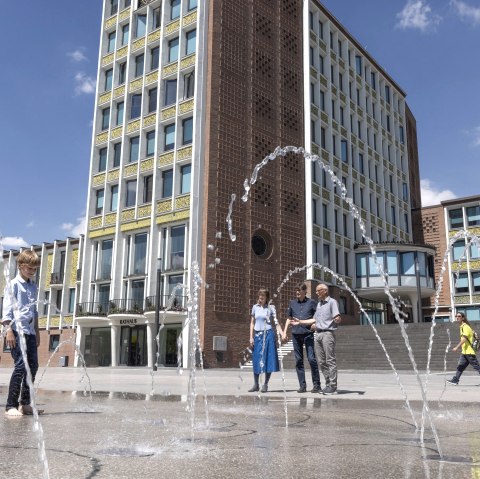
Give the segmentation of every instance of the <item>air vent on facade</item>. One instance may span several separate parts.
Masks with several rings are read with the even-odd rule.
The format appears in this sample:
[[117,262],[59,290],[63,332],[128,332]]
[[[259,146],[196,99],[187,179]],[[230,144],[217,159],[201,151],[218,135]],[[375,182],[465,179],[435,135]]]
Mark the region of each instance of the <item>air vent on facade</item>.
[[227,351],[227,337],[225,336],[213,336],[213,350],[216,351]]

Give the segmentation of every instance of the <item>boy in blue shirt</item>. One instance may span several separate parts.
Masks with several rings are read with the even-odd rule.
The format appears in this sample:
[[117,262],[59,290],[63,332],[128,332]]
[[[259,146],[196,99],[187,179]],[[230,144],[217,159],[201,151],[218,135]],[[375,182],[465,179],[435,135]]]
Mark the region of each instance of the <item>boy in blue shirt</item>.
[[37,254],[30,250],[23,250],[17,258],[18,274],[5,289],[3,309],[4,313],[2,323],[7,327],[6,338],[7,345],[11,350],[11,354],[14,361],[14,369],[10,382],[5,414],[9,417],[20,417],[26,414],[32,414],[33,410],[30,404],[30,389],[27,382],[27,374],[20,345],[20,327],[25,339],[27,358],[33,382],[38,368],[38,358],[37,349],[40,343],[40,337],[38,329],[38,315],[36,306],[37,296],[37,287],[32,280],[35,276],[40,260]]

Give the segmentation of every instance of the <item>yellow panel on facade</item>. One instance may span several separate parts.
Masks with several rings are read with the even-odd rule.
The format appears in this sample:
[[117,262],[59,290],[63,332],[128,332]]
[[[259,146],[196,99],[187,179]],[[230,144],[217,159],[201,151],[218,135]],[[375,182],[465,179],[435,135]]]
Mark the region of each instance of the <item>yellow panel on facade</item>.
[[161,166],[165,166],[173,163],[174,157],[174,153],[172,152],[168,153],[165,153],[159,156],[159,165]]
[[189,218],[189,210],[185,210],[177,213],[171,213],[157,217],[156,223],[159,224],[163,224],[171,222]]
[[116,223],[117,214],[115,213],[111,213],[106,215],[105,216],[104,222],[105,226],[107,226],[112,225]]
[[63,316],[62,326],[71,326],[73,323],[73,316],[71,315],[65,315],[67,316]]
[[51,274],[53,272],[52,267],[53,269],[53,263],[54,257],[53,252],[52,254],[48,254],[47,259],[46,277],[45,284],[45,288],[46,290],[50,288]]
[[138,210],[138,217],[141,218],[147,217],[151,215],[151,209],[152,211],[151,205],[147,205],[140,207]]
[[114,170],[112,170],[108,172],[107,179],[107,181],[113,181],[119,178],[120,170],[118,169]]
[[47,317],[40,317],[38,320],[38,322],[39,328],[43,329],[46,328],[47,324]]
[[175,209],[180,209],[189,208],[190,204],[190,195],[188,194],[189,195],[180,196],[176,198],[175,199]]
[[197,21],[197,12],[196,10],[184,16],[182,22],[182,26],[186,26],[191,24]]
[[129,133],[139,129],[140,127],[140,120],[136,120],[129,123],[128,122],[127,129],[127,133]]
[[154,165],[154,158],[150,158],[143,160],[140,164],[140,171],[143,172],[148,171],[153,169]]
[[129,176],[136,175],[138,170],[138,163],[135,163],[124,167],[124,176]]
[[168,35],[179,29],[180,21],[178,20],[176,20],[170,23],[165,26],[165,35]]
[[112,130],[111,131],[110,138],[113,139],[114,139],[118,138],[122,136],[123,127],[121,126],[120,126]]
[[185,102],[181,103],[180,104],[179,106],[180,114],[182,114],[193,110],[194,106],[194,100],[192,99]]
[[77,273],[79,254],[79,250],[77,249],[73,249],[75,250],[72,250],[71,260],[70,271],[70,275],[69,286],[71,287],[75,287],[77,279]]
[[128,231],[145,228],[150,227],[151,223],[150,219],[146,219],[142,220],[128,223],[122,224],[120,228],[122,232]]
[[135,91],[136,90],[142,88],[143,82],[143,78],[140,78],[136,80],[130,82],[129,87],[129,92]]
[[177,72],[178,66],[178,62],[174,62],[174,63],[168,65],[163,68],[163,76],[168,76],[173,74]]
[[117,20],[117,16],[115,15],[106,20],[104,24],[104,29],[108,29],[115,25]]
[[108,141],[108,131],[100,133],[96,137],[96,143],[97,145]]
[[331,239],[331,235],[329,230],[324,228],[323,231],[323,238],[328,241],[332,240]]
[[168,119],[174,117],[176,113],[176,106],[174,106],[162,110],[161,114],[162,116],[162,120]]
[[145,76],[145,84],[147,85],[158,81],[158,70],[157,70],[153,72]]
[[117,98],[124,95],[125,91],[125,85],[124,85],[117,87],[114,91],[114,98]]
[[121,212],[121,220],[122,222],[132,220],[135,218],[135,208],[130,208],[132,209],[125,210]]
[[161,31],[162,30],[158,29],[149,34],[147,38],[147,42],[150,43],[160,39],[161,35]]
[[156,113],[152,114],[151,114],[143,118],[143,126],[144,128],[147,127],[154,125],[155,125],[157,117],[156,118]]
[[104,228],[99,230],[91,231],[89,234],[89,238],[95,238],[104,236],[111,235],[115,233],[115,227],[110,227],[108,228]]
[[89,225],[90,229],[94,229],[99,228],[101,227],[103,223],[103,219],[102,216],[98,216],[90,218]]
[[119,17],[119,21],[121,21],[131,16],[130,15],[131,8],[129,7],[124,10],[120,12]]
[[98,103],[99,105],[110,101],[111,97],[111,91],[109,91],[99,96],[98,101]]
[[105,177],[106,177],[105,173],[103,173],[93,177],[92,181],[92,185],[94,186],[98,186],[104,183],[105,181]]
[[112,53],[105,55],[102,59],[102,66],[104,66],[108,64],[113,63],[114,59],[114,53]]
[[117,50],[117,59],[119,59],[126,56],[128,52],[128,46],[125,46]]
[[157,203],[157,214],[161,214],[170,211],[172,208],[172,204],[171,200],[165,200]]
[[141,37],[143,38],[138,39],[132,43],[132,51],[135,51],[145,46],[145,37]]
[[50,318],[49,325],[51,327],[56,327],[58,328],[60,324],[60,317],[58,316],[54,316]]
[[183,58],[181,61],[181,63],[180,68],[183,69],[187,68],[191,66],[195,65],[195,58],[196,58],[195,54],[192,54],[188,56]]
[[177,151],[177,159],[180,161],[192,157],[192,148],[190,145],[189,147],[185,147]]

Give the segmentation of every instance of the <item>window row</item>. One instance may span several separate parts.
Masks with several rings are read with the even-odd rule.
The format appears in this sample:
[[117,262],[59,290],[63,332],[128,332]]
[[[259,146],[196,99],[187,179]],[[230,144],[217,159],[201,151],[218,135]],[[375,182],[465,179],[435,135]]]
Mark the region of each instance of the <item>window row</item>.
[[455,294],[477,293],[480,292],[480,272],[476,271],[477,272],[472,271],[468,272],[463,272],[453,276],[453,282],[455,289]]
[[351,268],[350,263],[350,253],[346,251],[341,252],[340,248],[333,247],[333,245],[326,243],[321,244],[321,242],[317,240],[313,240],[312,246],[313,248],[313,253],[312,258],[313,262],[335,271],[338,274],[346,276],[350,276],[350,272]]
[[460,229],[465,227],[480,226],[480,206],[475,205],[465,207],[450,209],[448,212],[450,227],[450,229]]
[[465,240],[458,240],[453,244],[452,249],[452,257],[453,261],[463,260],[464,262],[467,258],[471,260],[480,258],[480,250],[479,245],[473,242],[470,243],[467,249]]

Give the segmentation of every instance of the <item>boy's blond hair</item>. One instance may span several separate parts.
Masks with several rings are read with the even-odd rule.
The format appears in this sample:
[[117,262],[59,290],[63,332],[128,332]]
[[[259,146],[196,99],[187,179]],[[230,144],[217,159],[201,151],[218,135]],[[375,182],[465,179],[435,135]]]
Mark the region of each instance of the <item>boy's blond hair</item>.
[[18,255],[17,260],[17,264],[18,266],[25,265],[32,267],[39,267],[40,265],[40,259],[38,255],[34,251],[30,250],[24,250]]

